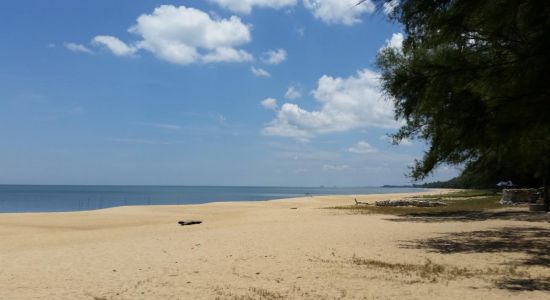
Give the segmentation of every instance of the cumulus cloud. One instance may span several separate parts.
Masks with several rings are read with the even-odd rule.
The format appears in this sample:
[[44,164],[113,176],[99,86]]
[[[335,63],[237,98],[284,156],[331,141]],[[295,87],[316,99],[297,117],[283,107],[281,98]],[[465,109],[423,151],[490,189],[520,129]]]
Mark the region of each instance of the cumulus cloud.
[[229,47],[219,47],[208,53],[202,56],[202,61],[206,63],[227,62],[244,62],[253,60],[253,56],[249,53],[244,50],[240,50]]
[[362,154],[373,153],[377,151],[377,149],[376,149],[369,144],[368,142],[364,141],[360,141],[353,146],[348,149],[349,152],[358,154]]
[[[315,17],[328,24],[337,24],[352,25],[361,22],[360,16],[365,13],[373,13],[376,7],[372,0],[303,0],[302,2],[305,8],[309,10]],[[255,7],[262,8],[268,8],[277,9],[295,7],[299,0],[209,0],[216,3],[220,6],[231,11],[242,14],[249,14]],[[394,0],[383,4],[384,13],[388,14],[391,13],[395,7],[399,4],[399,0]],[[300,36],[303,36],[303,29],[298,32]]]
[[273,98],[265,98],[261,103],[262,106],[267,109],[273,109],[273,110],[277,108],[278,104],[277,105],[277,100]]
[[97,36],[92,40],[92,44],[106,47],[108,49],[114,54],[118,56],[129,56],[134,54],[138,49],[135,47],[131,47],[117,38],[112,36]]
[[163,5],[158,7],[150,14],[144,14],[138,17],[135,25],[130,28],[129,32],[138,35],[141,39],[130,46],[116,37],[99,35],[93,39],[93,43],[105,46],[117,55],[130,55],[139,50],[149,51],[158,58],[172,63],[184,65],[193,63],[236,62],[253,61],[253,57],[249,52],[236,48],[251,41],[250,25],[243,23],[239,17],[233,16],[227,19],[211,18],[209,14],[197,9],[183,6]]
[[386,44],[379,50],[381,51],[385,49],[391,48],[401,51],[403,42],[404,41],[404,37],[402,33],[393,33],[391,38],[386,40]]
[[285,98],[288,99],[293,100],[301,97],[302,96],[300,92],[296,86],[290,85],[285,94]]
[[267,64],[271,64],[274,65],[279,64],[287,59],[287,52],[283,49],[279,49],[277,50],[272,50],[265,52],[262,56],[262,61]]
[[254,7],[262,7],[278,9],[282,8],[296,5],[297,0],[210,0],[211,2],[215,2],[220,6],[234,12],[245,14],[249,14]]
[[92,54],[94,52],[82,44],[70,43],[64,43],[64,47],[69,50],[73,52],[77,52],[84,53]]
[[254,76],[259,77],[271,77],[271,74],[265,70],[260,68],[255,68],[253,65],[251,68],[251,72],[252,72]]
[[284,103],[277,112],[277,116],[263,129],[263,133],[268,135],[289,137],[301,140],[306,140],[321,134],[347,131],[359,128],[373,127],[384,128],[398,128],[400,124],[393,119],[393,107],[391,103],[385,100],[381,92],[379,74],[369,70],[365,69],[347,78],[333,77],[325,75],[318,80],[318,87],[311,93],[321,106],[318,110],[308,111],[295,104],[289,103]]
[[368,0],[358,5],[358,0],[304,0],[303,2],[305,7],[312,12],[315,18],[319,19],[328,24],[335,24],[352,25],[361,22],[360,16],[365,13],[373,13],[375,10],[375,6],[372,1]]

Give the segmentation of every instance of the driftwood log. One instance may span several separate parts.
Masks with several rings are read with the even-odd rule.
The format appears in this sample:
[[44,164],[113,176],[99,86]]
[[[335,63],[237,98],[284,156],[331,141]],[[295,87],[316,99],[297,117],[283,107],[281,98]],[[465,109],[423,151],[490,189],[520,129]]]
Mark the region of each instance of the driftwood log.
[[182,220],[184,221],[179,221],[178,224],[180,224],[182,226],[193,225],[197,224],[201,224],[202,222],[203,221],[195,220]]
[[357,201],[356,197],[354,200],[355,200],[355,205],[370,205],[369,203],[365,202],[363,202]]
[[416,200],[397,200],[393,201],[389,200],[382,200],[384,201],[379,201],[375,202],[376,207],[377,206],[384,206],[388,207],[403,206],[425,207],[429,207],[446,206],[447,204],[443,202],[439,201]]

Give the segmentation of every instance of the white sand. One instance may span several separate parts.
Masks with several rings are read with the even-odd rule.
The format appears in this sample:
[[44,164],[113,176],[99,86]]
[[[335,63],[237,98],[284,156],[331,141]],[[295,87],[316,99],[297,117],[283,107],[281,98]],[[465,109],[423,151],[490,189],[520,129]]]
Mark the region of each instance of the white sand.
[[[334,196],[254,202],[214,203],[201,205],[173,206],[125,207],[85,212],[25,214],[0,214],[0,299],[279,299],[428,299],[550,299],[549,290],[515,291],[496,287],[502,278],[485,274],[472,277],[443,275],[435,281],[419,274],[429,258],[434,264],[443,264],[448,271],[458,267],[479,272],[491,268],[502,270],[514,262],[528,258],[525,252],[486,253],[482,252],[443,254],[425,248],[415,249],[404,247],[408,242],[441,236],[445,233],[497,229],[505,227],[534,227],[550,229],[549,223],[502,220],[491,220],[475,222],[394,222],[393,216],[351,214],[347,211],[321,208],[353,204],[353,196]],[[528,266],[520,264],[517,270],[532,278],[550,278],[549,268],[540,265]],[[410,264],[412,269],[404,271],[395,266],[358,265],[351,262],[354,257],[382,262]],[[402,198],[408,194],[360,196],[359,201]],[[176,222],[185,219],[200,219],[204,224],[181,227]]]

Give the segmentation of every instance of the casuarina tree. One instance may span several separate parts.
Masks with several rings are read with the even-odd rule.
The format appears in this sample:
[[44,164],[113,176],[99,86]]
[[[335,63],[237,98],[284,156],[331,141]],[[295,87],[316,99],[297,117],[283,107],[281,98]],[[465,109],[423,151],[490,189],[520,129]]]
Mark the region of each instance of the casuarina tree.
[[[467,172],[487,174],[490,180],[515,179],[526,184],[543,183],[547,187],[550,173],[550,1],[527,0],[401,0],[389,17],[402,24],[405,38],[401,47],[388,47],[380,52],[377,61],[382,73],[383,89],[395,105],[396,118],[405,119],[405,124],[394,136],[395,141],[407,138],[418,138],[426,140],[429,146],[423,157],[413,167],[410,174],[413,179],[420,180],[429,175],[439,164],[463,165]],[[548,211],[548,192],[546,188],[546,205]]]

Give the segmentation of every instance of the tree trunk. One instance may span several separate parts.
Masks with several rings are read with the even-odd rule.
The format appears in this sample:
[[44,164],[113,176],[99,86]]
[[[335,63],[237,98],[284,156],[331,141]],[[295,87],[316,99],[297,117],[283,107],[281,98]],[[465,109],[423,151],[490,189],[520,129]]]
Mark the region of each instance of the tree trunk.
[[550,211],[549,210],[550,204],[550,200],[548,192],[548,174],[545,174],[543,181],[543,185],[544,201],[544,207],[546,212]]

